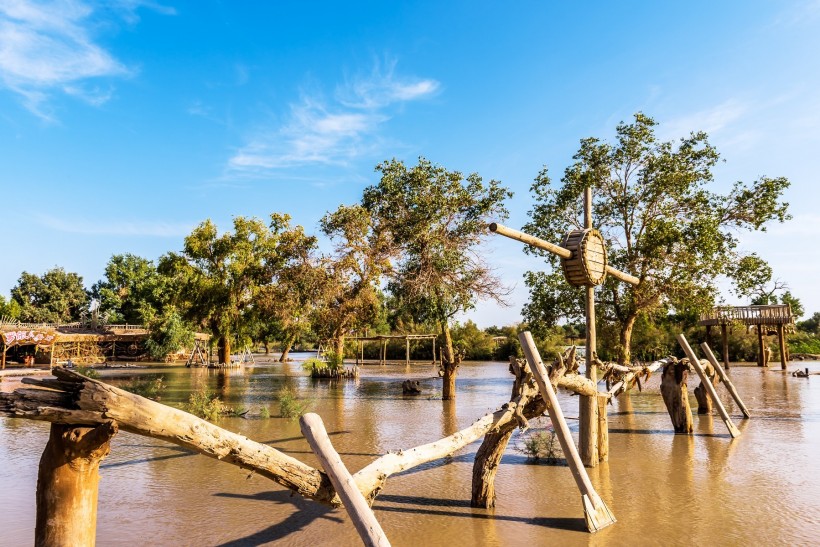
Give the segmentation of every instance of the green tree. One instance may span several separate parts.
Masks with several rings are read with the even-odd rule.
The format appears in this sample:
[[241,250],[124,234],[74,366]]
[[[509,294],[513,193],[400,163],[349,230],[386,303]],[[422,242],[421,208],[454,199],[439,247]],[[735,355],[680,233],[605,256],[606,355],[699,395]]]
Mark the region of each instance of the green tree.
[[160,258],[159,271],[170,279],[170,285],[176,289],[175,302],[180,310],[184,310],[187,318],[209,328],[218,341],[218,356],[220,363],[230,362],[232,340],[245,330],[246,314],[253,306],[261,287],[269,282],[284,259],[279,251],[280,236],[289,226],[290,216],[273,213],[269,225],[256,218],[234,217],[233,232],[226,232],[220,235],[215,224],[208,219],[194,229],[185,239],[182,254],[170,253]]
[[398,252],[389,287],[390,292],[419,320],[437,324],[442,337],[444,379],[443,399],[455,399],[455,381],[461,355],[455,351],[451,334],[451,323],[458,314],[473,308],[479,299],[492,299],[503,304],[508,291],[483,260],[480,250],[481,243],[488,236],[487,225],[490,220],[504,220],[508,214],[503,202],[513,194],[494,179],[486,185],[476,172],[465,177],[459,171],[449,171],[420,157],[417,165],[408,169],[402,161],[392,160],[376,166],[382,180],[364,191],[363,204],[373,217],[377,232],[387,236],[391,244]]
[[800,322],[796,324],[797,329],[804,332],[815,334],[820,334],[820,312],[816,312],[808,319]]
[[116,323],[149,324],[162,309],[164,304],[164,290],[163,281],[153,261],[127,253],[112,256],[105,267],[105,279],[94,284],[92,288],[92,296],[100,301],[100,312],[109,314],[109,322]]
[[11,290],[11,297],[19,306],[19,318],[21,322],[50,323],[55,323],[79,321],[83,313],[87,311],[89,303],[89,295],[83,286],[82,277],[75,273],[66,272],[62,267],[56,267],[39,276],[23,271],[16,286]]
[[13,299],[7,299],[0,294],[0,320],[7,320],[14,321],[18,320],[21,312],[21,308],[18,302]]
[[[682,312],[710,307],[716,294],[715,278],[724,274],[734,279],[745,272],[733,267],[745,257],[738,249],[737,230],[765,230],[766,222],[788,220],[787,205],[781,201],[782,192],[790,185],[786,179],[762,177],[750,185],[738,181],[726,195],[709,190],[719,155],[703,132],[695,132],[675,143],[660,141],[655,134],[656,121],[638,112],[631,124],[618,124],[616,141],[612,144],[592,138],[582,140],[573,162],[565,171],[559,188],[552,187],[546,168],[538,175],[532,187],[536,202],[525,230],[548,241],[560,241],[569,230],[582,227],[583,188],[592,187],[594,194],[593,221],[606,240],[609,263],[620,270],[631,273],[640,279],[640,285],[633,286],[608,278],[597,291],[599,318],[617,325],[619,333],[617,348],[618,360],[625,363],[631,359],[632,331],[638,316],[669,308]],[[558,260],[544,251],[527,250],[546,258],[554,273],[528,273],[526,282],[530,290],[530,301],[524,309],[525,318],[532,324],[551,324],[561,315],[577,320],[582,314],[582,291],[567,286],[557,268]]]
[[390,268],[389,256],[391,251],[386,238],[374,231],[370,215],[361,205],[342,206],[335,211],[324,216],[320,223],[322,232],[332,240],[334,247],[333,253],[322,258],[321,269],[324,273],[320,283],[320,295],[319,304],[314,310],[314,328],[321,339],[331,339],[334,345],[334,355],[339,359],[343,358],[345,337],[356,331],[363,331],[374,323],[381,315],[381,300],[379,286],[383,276]]

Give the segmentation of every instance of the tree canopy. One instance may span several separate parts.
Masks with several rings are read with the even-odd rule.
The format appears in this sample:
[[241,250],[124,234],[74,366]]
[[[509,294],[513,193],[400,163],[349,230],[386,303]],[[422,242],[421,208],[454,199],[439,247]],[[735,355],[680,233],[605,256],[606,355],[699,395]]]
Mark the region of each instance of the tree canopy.
[[83,285],[82,277],[75,273],[67,272],[62,267],[56,267],[39,276],[23,271],[17,284],[11,291],[11,297],[19,306],[19,320],[23,322],[63,323],[77,321],[87,312],[90,298]]
[[[559,242],[567,231],[582,227],[582,198],[584,187],[593,188],[593,223],[606,239],[609,264],[642,280],[636,288],[609,277],[597,291],[598,316],[619,326],[618,360],[630,361],[631,331],[639,315],[671,308],[679,312],[712,306],[717,293],[716,278],[724,276],[750,284],[749,271],[734,267],[748,257],[738,247],[738,230],[765,230],[767,222],[787,220],[787,204],[780,200],[789,183],[787,179],[762,177],[750,184],[737,181],[725,195],[714,191],[713,169],[720,157],[704,132],[694,132],[676,142],[658,140],[655,120],[638,112],[631,123],[618,124],[614,144],[594,138],[583,139],[571,165],[565,170],[560,186],[554,187],[544,167],[531,187],[536,201],[524,230],[549,241]],[[558,267],[557,258],[543,251],[527,250],[545,257],[553,272],[527,272],[526,283],[530,290],[530,300],[524,309],[524,318],[536,327],[554,324],[559,317],[580,318],[583,313],[582,292],[567,285]]]
[[127,253],[112,256],[105,268],[105,279],[99,281],[92,286],[92,296],[100,301],[100,312],[108,314],[108,322],[115,323],[149,324],[162,309],[164,299],[163,280],[159,275],[153,261]]

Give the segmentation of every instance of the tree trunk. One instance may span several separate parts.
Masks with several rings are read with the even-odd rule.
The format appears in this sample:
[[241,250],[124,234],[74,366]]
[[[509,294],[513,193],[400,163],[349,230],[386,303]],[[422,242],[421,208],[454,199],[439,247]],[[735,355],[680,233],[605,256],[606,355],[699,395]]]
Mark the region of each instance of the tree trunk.
[[270,344],[268,340],[265,340],[263,343],[265,351],[265,355],[269,355],[270,353],[270,347],[269,349]]
[[[693,390],[698,404],[698,414],[712,414],[713,408],[712,399],[707,389],[702,382]],[[701,360],[701,365],[703,368],[706,375],[713,384],[713,385],[717,385],[716,373],[713,366],[707,360]]]
[[471,506],[488,509],[494,507],[496,496],[494,486],[494,480],[500,463],[509,441],[515,429],[518,425],[513,422],[501,431],[490,431],[485,437],[475,456],[472,481]]
[[441,321],[441,329],[444,340],[443,349],[442,367],[443,371],[443,384],[442,399],[446,400],[455,399],[456,395],[456,388],[455,383],[457,370],[459,365],[460,359],[455,353],[453,346],[451,334],[447,321]]
[[218,348],[218,358],[219,364],[230,364],[231,360],[231,350],[230,337],[227,335],[223,335],[219,337]]
[[296,334],[291,334],[286,338],[282,353],[279,359],[279,362],[284,362],[287,360],[289,352],[295,342],[296,338]]
[[339,335],[334,341],[334,349],[335,357],[339,365],[342,366],[344,363],[344,335]]
[[660,390],[674,427],[675,433],[692,434],[693,429],[691,409],[689,403],[687,385],[688,368],[684,363],[672,363],[666,365],[663,370]]
[[116,422],[108,422],[94,427],[52,424],[50,437],[40,460],[36,498],[37,509],[35,535],[35,545],[39,547],[48,546],[95,546],[98,490],[100,461],[111,451],[109,441],[117,432]]
[[620,336],[620,345],[618,355],[618,362],[623,365],[629,365],[631,362],[631,341],[633,330],[637,317],[637,315],[629,315],[622,325]]

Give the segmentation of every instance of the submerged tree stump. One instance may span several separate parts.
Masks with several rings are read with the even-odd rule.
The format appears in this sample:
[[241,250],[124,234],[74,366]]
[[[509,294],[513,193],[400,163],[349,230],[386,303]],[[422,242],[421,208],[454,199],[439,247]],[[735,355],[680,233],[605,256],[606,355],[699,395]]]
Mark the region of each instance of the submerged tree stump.
[[[713,402],[708,390],[702,382],[694,389],[694,394],[698,403],[697,414],[712,414],[713,410]],[[705,360],[700,361],[706,375],[714,386],[720,381],[720,378],[716,376],[716,371],[709,361]]]
[[115,422],[108,422],[94,427],[55,424],[51,425],[50,437],[40,461],[36,497],[37,512],[34,544],[38,547],[64,546],[81,547],[95,546],[99,469],[100,462],[110,452],[110,439],[119,431]]
[[679,361],[667,363],[663,370],[660,390],[674,427],[675,433],[684,434],[692,434],[693,430],[692,415],[688,397],[687,381],[688,377],[688,365]]

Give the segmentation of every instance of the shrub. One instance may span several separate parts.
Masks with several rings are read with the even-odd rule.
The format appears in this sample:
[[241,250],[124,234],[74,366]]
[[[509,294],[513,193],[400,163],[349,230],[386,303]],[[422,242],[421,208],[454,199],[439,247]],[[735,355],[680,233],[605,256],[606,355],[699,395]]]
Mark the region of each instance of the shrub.
[[221,401],[216,394],[211,393],[204,388],[190,394],[188,403],[184,406],[186,411],[196,416],[210,421],[214,421],[218,419],[223,406]]
[[270,417],[270,411],[268,407],[266,406],[261,406],[259,414],[260,418],[265,419],[269,419]]
[[169,355],[187,347],[191,347],[194,342],[194,330],[184,322],[180,314],[174,308],[170,308],[149,324],[150,335],[145,345],[152,358],[156,360],[163,360]]
[[94,368],[87,366],[80,365],[75,368],[75,372],[81,375],[91,379],[99,379],[100,375]]
[[559,457],[563,455],[554,431],[539,431],[526,436],[523,440],[523,444],[517,449],[526,455],[528,459],[536,463],[542,459],[548,464],[552,465],[557,464]]
[[292,419],[301,416],[307,410],[308,404],[307,402],[299,402],[296,398],[294,391],[289,387],[286,386],[279,390],[278,395],[280,410],[280,416],[286,418]]

